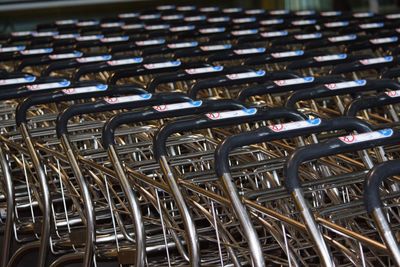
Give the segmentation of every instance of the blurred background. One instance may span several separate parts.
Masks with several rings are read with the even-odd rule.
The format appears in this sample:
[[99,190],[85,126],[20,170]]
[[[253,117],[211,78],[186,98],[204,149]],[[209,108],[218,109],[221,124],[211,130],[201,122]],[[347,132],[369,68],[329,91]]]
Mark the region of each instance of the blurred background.
[[135,0],[44,0],[40,1],[28,0],[0,0],[0,32],[4,33],[7,32],[31,29],[33,25],[65,18],[96,18],[112,16],[122,12],[137,10],[141,10],[161,4],[195,4],[200,6],[215,5],[224,7],[227,6],[239,6],[249,8],[281,9],[300,10],[310,9],[321,10],[365,11],[379,12],[383,13],[399,9],[400,4],[400,0],[312,0],[243,0],[229,1],[207,0],[202,1],[180,0],[171,1]]

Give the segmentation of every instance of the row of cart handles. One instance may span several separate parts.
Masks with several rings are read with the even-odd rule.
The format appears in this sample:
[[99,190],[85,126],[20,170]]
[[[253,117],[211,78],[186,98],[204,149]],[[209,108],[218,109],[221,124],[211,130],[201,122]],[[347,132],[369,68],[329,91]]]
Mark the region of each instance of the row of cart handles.
[[[72,101],[75,103],[60,111],[56,118],[55,131],[79,187],[84,204],[85,236],[84,253],[73,255],[83,259],[85,267],[93,264],[96,229],[95,201],[91,199],[89,182],[81,169],[77,150],[70,139],[67,123],[74,118],[85,115],[128,109],[107,119],[102,129],[101,141],[115,170],[133,220],[134,235],[126,235],[135,242],[135,266],[144,266],[146,261],[146,235],[140,201],[130,183],[119,155],[115,135],[119,126],[173,118],[177,119],[162,125],[154,136],[152,147],[154,157],[165,177],[166,182],[181,217],[184,230],[184,245],[177,242],[178,250],[192,266],[200,266],[200,247],[197,226],[184,193],[174,174],[170,162],[173,157],[167,147],[169,138],[178,133],[267,121],[284,121],[226,137],[215,149],[214,168],[246,239],[253,267],[265,266],[265,252],[258,231],[252,222],[251,214],[234,181],[229,155],[236,149],[247,146],[327,132],[347,132],[345,135],[295,149],[284,164],[284,183],[298,210],[319,257],[321,266],[335,266],[334,257],[305,194],[299,174],[302,163],[333,155],[399,144],[400,132],[395,126],[373,125],[355,116],[362,110],[400,104],[400,84],[393,79],[400,75],[397,57],[399,14],[380,15],[369,13],[355,13],[302,11],[298,12],[254,10],[161,6],[156,13],[128,13],[119,15],[117,20],[93,21],[64,20],[38,27],[38,31],[13,33],[1,39],[0,62],[15,62],[14,72],[0,71],[0,101],[16,100],[15,120],[32,163],[40,187],[42,218],[39,242],[32,243],[32,247],[40,247],[38,266],[44,266],[51,242],[52,197],[50,193],[46,167],[32,136],[29,111],[36,107]],[[400,174],[399,160],[392,160],[373,166],[369,165],[370,159],[364,155],[367,166],[372,168],[365,179],[364,198],[366,209],[376,221],[378,229],[395,264],[400,265],[399,246],[386,218],[379,194],[379,187],[384,179]],[[347,106],[338,106],[341,117],[329,118],[299,111],[296,107],[300,101],[350,95],[355,97]],[[204,99],[199,96],[201,92],[218,87],[234,88],[240,85],[244,86],[233,99]],[[168,34],[176,34],[193,31],[195,38],[204,34],[223,34],[211,44],[195,40],[179,42],[166,41]],[[260,107],[248,100],[259,96],[288,93],[281,107]],[[194,81],[187,92],[156,92],[159,85],[179,81]],[[331,67],[330,75],[299,75],[299,69]],[[6,183],[12,184],[6,157],[1,147],[0,152],[1,167]],[[342,44],[346,51],[330,55],[323,51],[309,51],[319,46],[333,47]],[[128,27],[149,20],[186,22],[184,26],[157,24]],[[155,75],[146,85],[123,83],[126,78]],[[106,81],[85,81],[84,76],[103,72],[112,72]],[[366,47],[388,51],[392,54],[376,56],[357,54]],[[18,252],[9,260],[9,248],[3,248],[2,266],[11,266],[18,258]],[[358,78],[356,73],[378,69],[379,79]],[[247,45],[248,42],[258,42],[276,37],[269,48]],[[288,63],[283,70],[271,71],[257,66],[284,63]],[[320,28],[308,33],[292,33],[289,29],[308,27],[312,25]],[[71,77],[51,77],[52,72],[75,69]],[[84,49],[107,46],[108,53],[85,53]],[[144,40],[134,37],[142,31],[152,32],[162,32]],[[338,35],[325,34],[325,30],[343,26],[347,29]],[[275,45],[302,45],[302,49],[290,50],[275,49]],[[167,14],[173,12],[215,13],[213,20],[205,15]],[[57,50],[57,43],[65,38],[70,41],[59,46],[77,45],[73,49]],[[24,72],[25,68],[44,66],[39,75]],[[181,58],[203,55],[202,63],[188,62]],[[139,49],[142,54],[129,57],[115,54]],[[92,35],[80,35],[80,27],[102,32]],[[7,219],[11,220],[14,201],[8,200]],[[240,65],[232,66],[218,63],[239,60]],[[153,58],[152,55],[173,53],[172,57]],[[371,38],[358,32],[376,31]],[[272,31],[260,31],[257,27],[270,26]],[[288,263],[299,264],[288,256]],[[377,95],[362,95],[373,90]],[[9,185],[7,196],[14,195]],[[128,35],[105,35],[124,32]],[[236,39],[237,43],[220,43]],[[234,256],[234,265],[241,265]],[[188,246],[188,252],[179,246]],[[46,43],[55,47],[40,46]],[[1,142],[11,146],[3,138]],[[356,79],[347,79],[352,74]],[[6,242],[12,233],[7,233]],[[389,30],[380,34],[381,29]],[[86,43],[80,47],[81,40]]]

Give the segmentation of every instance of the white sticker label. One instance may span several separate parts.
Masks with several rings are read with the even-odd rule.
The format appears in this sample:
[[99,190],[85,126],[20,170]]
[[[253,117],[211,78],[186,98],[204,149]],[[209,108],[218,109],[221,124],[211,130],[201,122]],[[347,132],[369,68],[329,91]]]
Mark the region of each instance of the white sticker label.
[[240,12],[244,9],[240,8],[226,8],[222,10],[224,13],[235,13]]
[[398,41],[398,37],[396,36],[391,36],[393,37],[388,37],[372,39],[368,40],[373,44],[381,44],[397,42]]
[[200,49],[204,51],[213,51],[224,50],[231,49],[232,45],[228,44],[224,44],[226,45],[216,45],[204,46],[200,46]]
[[84,27],[95,26],[99,24],[101,22],[97,21],[82,21],[75,24],[79,27]]
[[365,86],[367,82],[366,80],[354,80],[356,81],[352,81],[336,83],[325,84],[325,87],[329,88],[327,89],[336,90],[344,89],[348,88]]
[[140,29],[144,27],[144,24],[126,24],[125,26],[124,24],[121,28],[124,30]]
[[374,14],[370,12],[362,12],[358,13],[354,13],[353,16],[356,18],[361,18],[372,17]]
[[100,85],[92,86],[83,87],[73,88],[63,89],[62,92],[68,95],[78,94],[96,92],[103,91],[107,90],[108,86],[104,84],[98,84]]
[[349,24],[349,22],[347,21],[336,21],[338,22],[333,22],[325,23],[324,26],[328,28],[344,27],[348,26]]
[[151,25],[145,26],[145,29],[148,30],[158,30],[169,29],[170,25],[164,24],[160,24],[158,25]]
[[140,41],[136,41],[135,44],[139,46],[147,46],[163,44],[165,43],[165,39],[154,39],[152,40]]
[[250,35],[259,33],[257,29],[248,29],[246,30],[242,30],[234,31],[230,32],[233,34],[231,35],[237,36]]
[[366,29],[381,28],[385,25],[384,24],[383,22],[381,23],[373,23],[361,24],[358,26],[362,29]]
[[32,35],[34,37],[47,37],[54,36],[58,35],[58,32],[33,32]]
[[77,34],[60,34],[62,35],[57,35],[52,38],[57,39],[74,39],[78,37],[79,36],[81,35]]
[[387,138],[393,135],[393,133],[394,133],[392,129],[388,128],[389,129],[384,129],[367,133],[365,133],[354,135],[355,134],[339,137],[339,141],[340,140],[346,144],[351,144],[369,141],[380,139]]
[[321,33],[313,33],[311,34],[307,34],[295,35],[294,38],[298,40],[302,40],[315,39],[323,37]]
[[110,55],[102,55],[100,56],[93,56],[89,57],[77,58],[76,61],[80,63],[86,63],[97,62],[110,60],[113,57]]
[[274,125],[268,126],[268,128],[275,132],[281,132],[299,129],[313,127],[317,126],[321,124],[321,119],[319,118],[314,118],[316,119],[311,119],[309,120],[292,122],[280,124],[276,124]]
[[280,52],[276,53],[271,53],[271,56],[275,58],[282,58],[289,57],[300,56],[304,54],[304,51],[300,50],[295,51]]
[[213,120],[217,120],[233,118],[256,115],[255,114],[257,113],[257,109],[255,108],[250,108],[248,109],[244,108],[244,109],[232,111],[220,112],[215,112],[207,113],[206,115],[209,119]]
[[194,6],[181,6],[177,7],[177,10],[180,11],[191,11],[196,9],[196,7]]
[[347,58],[347,54],[335,54],[337,55],[332,55],[318,56],[314,57],[314,60],[318,62],[322,62],[338,60],[342,60]]
[[193,25],[187,25],[189,26],[185,26],[171,27],[170,30],[172,32],[178,32],[187,31],[194,30],[195,28],[195,26]]
[[180,43],[168,44],[167,47],[172,49],[176,49],[192,47],[196,47],[198,44],[198,42],[182,42],[184,43]]
[[243,55],[252,54],[263,53],[267,50],[264,48],[251,48],[247,49],[241,49],[233,50],[234,53],[238,55]]
[[45,90],[50,89],[62,88],[67,87],[71,84],[70,81],[66,80],[62,80],[64,81],[48,83],[36,84],[28,85],[26,86],[28,90],[35,91]]
[[244,79],[259,77],[260,77],[264,76],[266,72],[263,70],[260,70],[256,71],[242,73],[228,74],[227,73],[226,77],[231,80]]
[[247,10],[246,9],[245,14],[251,15],[264,14],[265,12],[265,10],[263,9],[249,9],[251,10]]
[[153,94],[143,94],[139,95],[135,95],[116,97],[108,97],[104,98],[105,101],[110,104],[116,104],[130,102],[134,102],[147,100],[151,99],[152,95]]
[[197,68],[185,69],[185,72],[192,75],[197,74],[209,73],[214,72],[219,72],[223,70],[223,66],[215,66],[211,67],[207,67]]
[[320,15],[326,17],[339,16],[343,13],[339,11],[325,11],[327,12],[323,12],[319,13],[322,14]]
[[188,22],[201,21],[206,20],[207,17],[203,15],[199,16],[194,16],[186,17],[184,20]]
[[316,20],[296,20],[298,21],[294,21],[293,20],[292,25],[296,26],[311,25],[316,23]]
[[327,39],[331,42],[340,42],[353,40],[357,39],[357,35],[353,34],[348,34],[350,35],[344,35],[340,36],[330,37]]
[[311,10],[304,10],[302,11],[297,11],[295,14],[298,16],[305,16],[314,15],[315,13],[315,11]]
[[393,91],[389,91],[385,92],[388,96],[393,98],[398,97],[400,97],[400,90],[397,90]]
[[270,25],[281,24],[285,21],[282,19],[272,19],[268,20],[263,20],[259,22],[262,25]]
[[32,34],[32,31],[21,31],[19,32],[13,32],[12,31],[11,36],[18,37],[24,36],[28,36]]
[[67,59],[74,58],[82,57],[83,53],[78,51],[75,51],[71,53],[57,54],[55,54],[49,55],[49,58],[53,60]]
[[79,41],[88,41],[99,40],[105,37],[102,35],[88,35],[86,36],[80,36],[76,37],[76,40]]
[[164,105],[153,106],[153,107],[156,111],[163,112],[177,110],[192,108],[200,107],[202,105],[202,101],[201,100],[197,100],[199,101],[185,102],[172,104]]
[[0,53],[5,53],[12,52],[21,51],[25,49],[25,46],[14,46],[10,47],[0,47]]
[[302,78],[296,78],[292,79],[278,80],[274,81],[275,84],[279,86],[286,86],[298,84],[311,83],[314,81],[314,77],[306,77]]
[[271,32],[261,32],[260,35],[265,38],[269,38],[283,36],[287,36],[288,34],[288,32],[286,31],[275,31]]
[[111,28],[120,27],[125,24],[122,22],[110,22],[108,23],[102,23],[100,26],[103,28]]
[[372,58],[368,59],[364,59],[359,61],[362,65],[367,65],[378,64],[382,63],[391,62],[393,61],[393,57],[391,56],[386,56],[384,57]]
[[269,14],[274,15],[282,15],[289,14],[290,11],[288,10],[274,10],[269,12],[271,13]]
[[122,19],[131,18],[135,18],[139,16],[139,13],[122,13],[124,14],[119,14],[118,17]]
[[129,36],[119,36],[117,37],[108,37],[100,39],[100,41],[104,43],[119,42],[124,42],[129,40]]
[[392,14],[386,15],[386,18],[389,19],[400,19],[400,13],[395,13],[397,14]]
[[0,86],[13,85],[15,84],[28,83],[34,82],[36,79],[36,77],[34,76],[24,76],[26,77],[16,78],[4,79],[0,79]]
[[119,59],[108,61],[107,62],[108,65],[113,66],[125,65],[132,64],[138,64],[143,62],[143,58],[141,57],[134,57],[136,58]]
[[244,18],[241,18],[233,19],[233,23],[239,24],[248,23],[255,22],[256,20],[256,18],[254,17],[248,17]]
[[71,19],[67,20],[59,20],[54,23],[57,25],[68,25],[77,23],[77,20]]
[[158,6],[156,9],[161,11],[165,10],[169,10],[177,8],[174,6],[176,5],[160,5],[162,6]]
[[219,8],[217,7],[203,7],[205,8],[200,8],[201,13],[202,12],[207,12],[205,13],[210,12],[215,12],[219,10]]
[[144,64],[144,67],[147,69],[156,69],[165,68],[176,67],[181,65],[181,62],[177,60],[178,61],[172,61],[156,63]]
[[164,20],[178,20],[184,18],[184,16],[180,14],[175,14],[177,15],[170,15],[162,16],[161,18]]
[[159,14],[148,14],[146,15],[141,15],[139,18],[142,20],[146,20],[157,19],[161,17],[161,15]]
[[44,54],[48,54],[53,52],[53,49],[51,48],[39,48],[41,49],[37,49],[23,50],[19,52],[23,55],[29,55]]
[[226,22],[230,20],[230,17],[226,17],[226,16],[224,17],[216,17],[208,19],[208,22],[213,23]]
[[209,28],[199,29],[199,32],[203,34],[218,33],[223,32],[227,29],[224,27],[215,27],[213,28]]

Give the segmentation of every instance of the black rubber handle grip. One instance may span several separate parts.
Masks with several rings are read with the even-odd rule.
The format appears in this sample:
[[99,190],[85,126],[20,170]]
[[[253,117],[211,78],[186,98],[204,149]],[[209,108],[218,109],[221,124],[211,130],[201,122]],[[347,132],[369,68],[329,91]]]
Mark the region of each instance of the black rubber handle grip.
[[319,84],[323,83],[327,83],[338,82],[344,79],[340,77],[329,76],[327,77],[318,77],[320,78],[309,77],[299,78],[301,79],[305,79],[306,82],[300,82],[296,84],[292,84],[285,86],[284,83],[284,79],[281,84],[280,81],[269,82],[261,85],[254,86],[241,90],[238,96],[238,100],[243,102],[247,99],[253,96],[270,94],[284,92],[288,92],[313,87]]
[[203,115],[198,118],[178,121],[167,124],[162,127],[154,138],[153,147],[155,156],[158,160],[162,156],[167,156],[166,142],[169,136],[175,133],[187,131],[218,127],[230,125],[236,125],[240,123],[254,122],[279,118],[284,118],[294,120],[304,119],[305,115],[296,110],[284,108],[273,108],[271,109],[258,109],[254,115],[237,117],[215,120],[213,120]]
[[[345,114],[348,116],[356,116],[359,111],[375,107],[379,107],[394,104],[400,103],[400,94],[398,97],[396,92],[385,92],[387,93],[383,93],[376,96],[366,97],[362,97],[354,100],[346,107]],[[391,96],[391,94],[396,94],[396,96]]]
[[[340,74],[352,72],[361,71],[372,69],[376,69],[389,68],[389,67],[397,65],[398,60],[397,57],[388,56],[383,58],[387,59],[387,61],[382,61],[384,62],[370,64],[368,63],[364,63],[362,62],[367,62],[368,59],[364,59],[356,61],[349,63],[340,64],[334,67],[331,72],[333,74]],[[391,58],[393,60],[388,60]]]
[[135,66],[135,67],[143,62],[143,58],[138,57],[122,58],[118,58],[116,57],[111,61],[115,60],[132,59],[132,63],[130,64],[113,64],[109,62],[106,62],[91,64],[84,65],[77,69],[74,74],[73,76],[73,80],[78,81],[82,76],[93,73],[97,73],[103,71],[114,71],[130,67]]
[[[66,61],[60,61],[54,62],[50,64],[42,71],[41,76],[49,76],[51,72],[62,70],[73,68],[78,68],[83,65],[95,64],[99,64],[99,62],[104,61],[111,60],[112,56],[108,54],[102,54],[98,55],[92,54],[90,55],[88,54],[81,58],[68,60]],[[89,59],[92,58],[92,60],[97,60],[93,62]]]
[[[96,83],[94,82],[84,82],[79,84],[76,88],[91,86],[101,86],[100,90],[88,92],[73,94],[67,93],[63,90],[52,93],[48,93],[40,94],[28,97],[17,106],[16,111],[16,123],[18,127],[22,123],[26,123],[27,119],[27,112],[30,107],[41,104],[54,103],[82,99],[89,99],[95,97],[100,97],[107,96],[130,93],[145,93],[142,88],[132,87],[128,86],[114,87]],[[70,88],[65,90],[72,90]]]
[[386,89],[398,90],[400,88],[400,84],[392,80],[384,79],[386,80],[362,80],[352,81],[357,84],[351,86],[339,89],[334,89],[338,86],[334,84],[336,83],[327,84],[308,90],[303,90],[292,93],[288,98],[284,106],[291,107],[295,107],[296,103],[302,100],[307,100],[321,98],[325,97],[329,97],[360,92],[364,92],[373,90],[382,91]]
[[175,66],[162,67],[158,68],[154,68],[148,67],[149,65],[154,64],[154,65],[162,63],[163,62],[150,63],[142,65],[144,66],[139,66],[135,68],[127,68],[119,70],[113,73],[110,77],[107,83],[110,84],[116,84],[119,79],[138,76],[143,75],[147,75],[160,73],[167,72],[172,72],[176,71],[185,67],[179,60],[172,60],[169,62],[174,62]]
[[[286,72],[279,72],[281,71],[268,73],[262,70],[258,70],[258,76],[254,77],[237,79],[233,78],[228,78],[235,74],[230,74],[214,78],[199,81],[192,86],[189,91],[188,94],[191,98],[196,99],[199,92],[203,90],[215,87],[219,87],[228,86],[238,85],[250,83],[263,83],[269,80],[278,79],[286,79],[300,77],[297,73],[285,71]],[[243,73],[250,72],[257,72],[253,70],[243,71]],[[239,76],[241,72],[240,71]]]
[[[380,146],[397,144],[400,139],[400,132],[390,129],[392,131],[390,136],[376,139],[359,142],[345,142],[338,138],[331,139],[321,143],[299,148],[293,152],[287,161],[284,170],[286,179],[285,181],[286,187],[289,193],[301,188],[301,182],[298,175],[300,165],[304,162],[311,160],[342,153],[346,153]],[[385,137],[386,134],[381,134]]]
[[169,111],[160,112],[152,108],[148,109],[138,112],[130,112],[119,114],[107,121],[103,128],[102,139],[104,147],[106,148],[114,144],[114,139],[115,131],[119,126],[124,124],[142,122],[151,120],[155,120],[164,118],[179,117],[191,115],[202,114],[207,112],[211,112],[221,110],[235,110],[239,109],[246,108],[243,104],[233,100],[226,100],[204,100],[201,105],[186,109],[181,109]]
[[[118,103],[113,103],[109,101],[103,100],[90,103],[76,104],[69,107],[64,110],[58,115],[57,119],[56,130],[58,137],[64,134],[68,134],[68,122],[72,117],[84,114],[104,112],[107,111],[123,109],[134,109],[148,106],[164,104],[172,103],[177,102],[191,101],[191,99],[184,94],[180,93],[163,93],[155,95],[148,94],[148,93],[143,91],[142,95],[142,99],[138,101],[130,101]],[[138,95],[137,93],[134,95]]]
[[227,137],[217,148],[215,152],[215,167],[217,176],[221,176],[222,174],[230,172],[229,167],[229,153],[236,148],[253,144],[268,142],[274,140],[285,139],[327,131],[339,130],[354,131],[354,130],[361,133],[371,131],[371,125],[364,121],[356,118],[344,117],[341,117],[330,120],[326,120],[320,119],[319,124],[312,127],[308,127],[298,128],[286,131],[273,131],[267,127],[263,127],[254,131],[246,132]]
[[188,69],[176,72],[177,73],[171,73],[158,75],[152,79],[150,83],[148,84],[146,88],[149,93],[154,92],[159,85],[170,82],[183,81],[191,80],[196,79],[205,79],[215,77],[215,76],[231,72],[235,69],[239,72],[247,70],[245,68],[240,66],[235,68],[229,67],[217,66],[208,65],[204,64],[204,65],[197,68],[214,68],[214,71],[202,72],[196,73],[194,69]]
[[4,101],[5,100],[15,99],[20,98],[26,97],[31,95],[43,93],[44,89],[47,92],[51,91],[60,90],[60,88],[64,89],[69,87],[71,83],[67,79],[55,77],[44,77],[46,78],[41,78],[35,81],[35,83],[30,85],[23,85],[18,88],[0,89],[0,100]]

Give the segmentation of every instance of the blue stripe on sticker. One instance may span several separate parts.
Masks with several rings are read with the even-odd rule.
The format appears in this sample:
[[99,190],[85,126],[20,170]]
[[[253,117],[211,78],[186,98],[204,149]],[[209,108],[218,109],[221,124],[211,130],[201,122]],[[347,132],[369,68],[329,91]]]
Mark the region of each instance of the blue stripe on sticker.
[[36,80],[36,77],[35,76],[27,75],[29,76],[25,76],[24,79],[28,82],[32,82]]
[[142,97],[143,99],[147,99],[146,100],[151,98],[152,96],[152,94],[150,93],[144,93],[146,94],[141,94],[140,97]]

